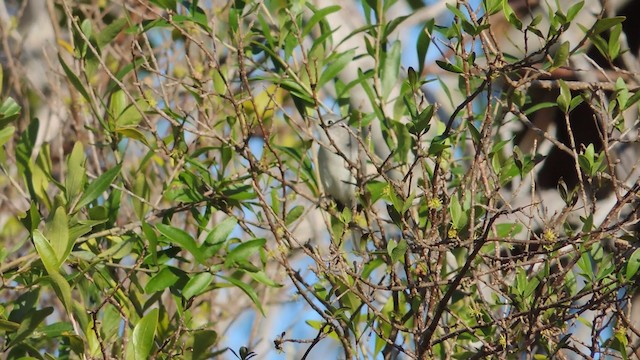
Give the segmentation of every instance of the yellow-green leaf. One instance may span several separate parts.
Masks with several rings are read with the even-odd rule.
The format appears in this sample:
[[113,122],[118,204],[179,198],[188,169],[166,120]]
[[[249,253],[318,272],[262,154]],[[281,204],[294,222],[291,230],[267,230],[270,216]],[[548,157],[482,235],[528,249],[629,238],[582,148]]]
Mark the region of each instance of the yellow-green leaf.
[[158,310],[156,307],[147,314],[138,322],[134,328],[127,345],[126,358],[128,360],[146,360],[151,352],[158,320]]
[[49,242],[54,252],[57,259],[56,268],[59,269],[66,259],[71,251],[72,247],[70,243],[68,220],[66,212],[63,206],[59,206],[55,211],[52,219],[48,221],[45,227],[44,235]]

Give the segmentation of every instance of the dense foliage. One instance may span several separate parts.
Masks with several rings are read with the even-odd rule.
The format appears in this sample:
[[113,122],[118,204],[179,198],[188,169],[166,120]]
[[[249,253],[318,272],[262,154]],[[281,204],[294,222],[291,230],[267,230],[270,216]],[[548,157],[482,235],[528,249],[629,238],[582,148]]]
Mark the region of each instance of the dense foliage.
[[[120,2],[59,0],[48,2],[54,33],[54,56],[42,56],[37,66],[50,68],[46,84],[37,85],[29,76],[30,64],[6,46],[0,122],[0,168],[2,241],[0,327],[5,358],[188,358],[275,356],[279,350],[292,358],[317,358],[322,351],[340,358],[520,358],[525,353],[541,357],[631,355],[630,345],[637,339],[630,309],[640,258],[634,250],[637,177],[621,175],[622,144],[634,143],[639,94],[633,84],[637,74],[624,72],[617,60],[630,53],[620,35],[625,18],[599,13],[589,25],[580,17],[591,11],[581,2],[559,8],[541,7],[540,16],[525,16],[506,1],[452,2],[439,10],[414,1],[404,5],[419,16],[421,10],[434,10],[425,19],[398,15],[395,0],[369,0],[343,6],[283,0],[218,2],[161,0]],[[354,178],[355,206],[345,207],[326,195],[320,180],[316,152],[323,146],[343,157]],[[321,119],[331,113],[346,118],[363,160],[347,159],[331,141],[320,141],[328,130]],[[563,76],[589,50],[608,63],[606,80],[585,82],[579,75]],[[552,148],[569,159],[560,166],[576,177],[558,176],[545,189],[539,174]],[[538,122],[540,114],[558,114],[556,127],[565,129],[565,140]],[[575,130],[588,122],[601,134],[594,141]],[[16,23],[34,9],[26,3],[11,10]],[[414,48],[418,62],[405,69],[403,53]],[[2,26],[6,38],[22,29]],[[45,116],[42,109],[53,109],[62,114]],[[41,140],[48,123],[54,134]]]

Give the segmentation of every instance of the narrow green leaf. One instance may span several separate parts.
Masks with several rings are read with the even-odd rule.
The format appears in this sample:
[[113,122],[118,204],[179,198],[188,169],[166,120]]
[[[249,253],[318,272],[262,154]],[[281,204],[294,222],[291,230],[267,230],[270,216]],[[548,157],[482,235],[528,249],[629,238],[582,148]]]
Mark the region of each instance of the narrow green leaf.
[[455,73],[463,73],[463,69],[458,66],[451,64],[451,63],[439,60],[436,60],[436,64],[443,69],[450,72]]
[[21,110],[21,108],[12,97],[7,97],[0,106],[0,129],[4,128],[7,124],[19,117]]
[[640,91],[636,91],[626,102],[623,110],[626,110],[635,104],[639,101],[640,101]]
[[20,323],[18,323],[11,321],[3,319],[0,319],[0,333],[10,332],[14,332],[18,330],[20,326]]
[[512,237],[520,233],[523,229],[523,225],[519,223],[504,223],[496,225],[496,237],[501,238],[507,238]]
[[204,264],[206,261],[196,242],[191,235],[186,232],[185,231],[169,225],[163,224],[157,224],[156,227],[160,232],[163,235],[172,243],[182,248],[192,254],[197,261],[201,264]]
[[176,269],[172,267],[165,266],[156,274],[150,278],[145,287],[145,293],[150,294],[156,292],[161,291],[175,284],[180,278],[175,272],[182,272],[182,270]]
[[144,134],[135,127],[119,127],[115,129],[115,132],[127,138],[128,138],[139,141],[144,144],[150,147],[150,145],[147,140]]
[[143,113],[152,110],[147,100],[143,98],[138,98],[135,103],[129,105],[119,113],[117,115],[117,119],[116,123],[118,128],[127,128],[136,126],[142,121],[143,117]]
[[228,253],[224,263],[228,266],[237,262],[242,262],[249,261],[249,257],[263,248],[266,243],[266,239],[262,238],[257,238],[259,239],[250,240],[242,243],[237,246]]
[[182,290],[182,294],[185,299],[189,299],[195,296],[202,294],[211,283],[213,279],[213,275],[208,272],[202,272],[190,278],[190,279],[187,283]]
[[400,242],[395,245],[389,254],[391,258],[393,264],[396,264],[401,262],[404,263],[404,257],[407,251],[408,247],[408,245],[405,239],[401,239]]
[[307,22],[302,32],[301,38],[306,37],[315,25],[322,20],[328,15],[338,11],[342,8],[338,5],[334,5],[319,9],[314,11],[312,16]]
[[198,330],[193,332],[193,347],[192,354],[194,360],[205,359],[210,359],[209,348],[217,342],[218,336],[216,332],[212,330]]
[[537,103],[530,107],[526,109],[524,113],[525,115],[529,115],[539,110],[541,110],[547,108],[554,107],[558,104],[554,102],[540,102],[542,103]]
[[57,258],[56,268],[59,269],[60,267],[66,260],[74,245],[70,243],[68,218],[64,206],[59,206],[54,212],[53,218],[46,223],[45,229],[43,234],[49,242]]
[[399,78],[400,70],[400,64],[402,48],[400,41],[395,41],[389,50],[388,50],[384,59],[381,76],[382,88],[382,95],[383,99],[387,99],[393,88],[396,84]]
[[4,145],[10,140],[12,139],[14,133],[16,128],[13,126],[7,126],[3,128],[0,128],[0,147]]
[[258,271],[256,272],[249,272],[248,274],[256,281],[271,287],[282,287],[282,285],[274,281],[263,271]]
[[589,252],[584,251],[586,252],[583,252],[580,258],[577,263],[576,263],[578,267],[582,272],[581,274],[588,279],[593,279],[594,277],[593,267],[592,262],[592,258],[589,253]]
[[205,240],[205,244],[217,244],[226,241],[231,233],[235,228],[237,224],[237,219],[234,217],[228,217],[213,228]]
[[67,174],[65,181],[66,198],[68,203],[72,203],[78,194],[79,195],[86,181],[85,166],[85,159],[86,159],[83,146],[81,142],[77,141],[74,145],[74,147],[67,161]]
[[640,267],[640,249],[636,249],[632,254],[627,262],[626,270],[625,274],[628,281],[631,281],[637,272]]
[[522,23],[517,17],[510,5],[508,0],[502,0],[502,7],[504,15],[507,21],[519,30],[522,29]]
[[569,22],[573,21],[573,20],[583,7],[584,5],[584,1],[579,1],[571,6],[568,10],[567,13],[567,21]]
[[118,18],[101,30],[96,36],[96,42],[99,48],[103,48],[103,47],[111,42],[128,24],[126,17]]
[[324,85],[333,79],[350,63],[351,63],[355,55],[355,50],[350,50],[338,55],[336,58],[331,57],[327,60],[328,64],[320,76],[317,86],[320,87]]
[[49,241],[45,237],[39,230],[35,229],[33,232],[33,241],[36,249],[48,274],[57,273],[59,268],[58,265],[59,261]]
[[118,119],[120,114],[124,111],[128,104],[127,96],[122,89],[118,89],[111,95],[109,103],[109,122],[113,129],[115,126],[116,120]]
[[571,100],[571,92],[568,86],[564,81],[565,80],[560,79],[558,81],[560,85],[560,93],[557,99],[557,104],[560,110],[566,113],[569,111]]
[[128,360],[144,360],[148,359],[153,347],[153,343],[158,320],[158,315],[159,311],[158,308],[154,308],[139,321],[134,328],[127,345],[126,358]]
[[285,223],[287,225],[289,225],[295,221],[303,214],[304,210],[304,206],[300,205],[297,205],[288,212],[286,216]]
[[68,314],[73,314],[73,305],[71,295],[71,288],[69,284],[65,278],[57,271],[49,274],[50,279],[55,292],[58,298],[64,306]]
[[623,23],[627,18],[623,16],[617,16],[615,17],[598,19],[592,28],[591,35],[597,35],[605,31],[618,24]]
[[467,121],[467,126],[469,130],[473,140],[475,144],[480,144],[481,136],[480,132],[478,130],[473,124],[471,121]]
[[550,70],[556,69],[560,67],[565,65],[570,54],[570,45],[568,41],[564,41],[559,47],[554,55],[553,59],[553,63]]
[[620,39],[622,31],[622,24],[615,24],[611,29],[607,46],[608,51],[607,56],[608,54],[609,59],[614,60],[619,56],[621,48],[620,43]]
[[120,172],[123,163],[121,163],[110,169],[104,173],[99,177],[89,184],[89,185],[83,193],[77,204],[74,206],[74,210],[78,210],[82,208],[101,196],[104,191],[111,185]]
[[71,70],[63,59],[61,55],[58,56],[59,61],[67,78],[83,97],[86,101],[90,103],[91,99],[87,91],[79,79],[72,70]]
[[458,196],[453,196],[450,201],[449,208],[453,225],[456,230],[460,230],[466,225],[467,219],[466,214],[463,212],[462,207],[457,197]]

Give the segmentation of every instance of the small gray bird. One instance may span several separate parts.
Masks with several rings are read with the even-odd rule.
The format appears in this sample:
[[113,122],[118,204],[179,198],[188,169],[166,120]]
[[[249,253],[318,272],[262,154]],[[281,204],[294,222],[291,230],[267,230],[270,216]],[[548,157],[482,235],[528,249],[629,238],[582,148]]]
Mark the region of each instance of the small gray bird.
[[[351,208],[355,205],[356,197],[356,174],[360,171],[364,171],[364,162],[363,151],[359,150],[359,145],[358,141],[354,136],[356,130],[350,128],[346,120],[334,115],[326,115],[321,118],[325,126],[320,127],[319,131],[320,143],[318,154],[319,175],[325,192],[330,196],[341,206]],[[349,160],[353,165],[360,168],[351,169],[351,167],[345,158]]]

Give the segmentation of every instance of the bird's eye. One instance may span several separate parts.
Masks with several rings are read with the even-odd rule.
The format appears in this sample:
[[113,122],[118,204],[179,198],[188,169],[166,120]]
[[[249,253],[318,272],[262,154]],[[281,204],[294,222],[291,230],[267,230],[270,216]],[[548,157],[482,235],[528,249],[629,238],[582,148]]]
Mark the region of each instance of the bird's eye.
[[328,120],[327,123],[328,126],[332,126],[335,122],[332,120]]

